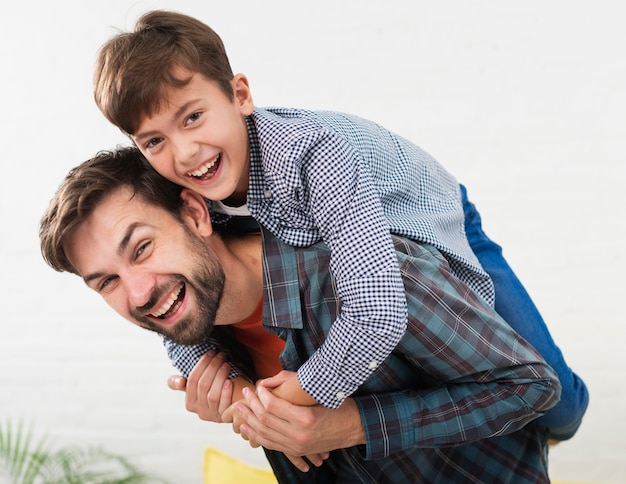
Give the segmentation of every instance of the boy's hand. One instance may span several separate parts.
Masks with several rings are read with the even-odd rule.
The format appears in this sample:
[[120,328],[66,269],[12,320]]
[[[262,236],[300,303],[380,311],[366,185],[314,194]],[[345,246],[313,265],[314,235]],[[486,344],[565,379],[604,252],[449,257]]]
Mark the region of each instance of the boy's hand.
[[295,405],[306,406],[316,405],[319,403],[301,388],[298,380],[297,373],[285,370],[283,370],[276,375],[259,381],[258,384],[270,390],[277,396]]

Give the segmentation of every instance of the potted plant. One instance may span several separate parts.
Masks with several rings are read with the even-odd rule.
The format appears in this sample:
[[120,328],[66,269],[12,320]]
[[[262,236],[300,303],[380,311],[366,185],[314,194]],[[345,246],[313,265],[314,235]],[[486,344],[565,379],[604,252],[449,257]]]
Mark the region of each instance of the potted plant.
[[4,425],[0,425],[0,483],[8,482],[15,484],[167,484],[164,480],[147,474],[139,470],[124,457],[106,451],[98,447],[91,447],[84,449],[76,447],[69,447],[53,450],[50,446],[46,437],[35,440],[31,429],[25,429],[21,421],[15,428],[7,421]]

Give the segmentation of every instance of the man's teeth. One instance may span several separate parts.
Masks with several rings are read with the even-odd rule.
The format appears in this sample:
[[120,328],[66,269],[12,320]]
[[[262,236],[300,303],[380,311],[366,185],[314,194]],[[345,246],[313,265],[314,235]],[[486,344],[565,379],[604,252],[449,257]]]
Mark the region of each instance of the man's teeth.
[[152,313],[152,316],[156,317],[160,317],[167,313],[172,307],[178,298],[183,288],[182,284],[175,293],[172,293],[168,299],[164,303],[158,311]]
[[220,155],[217,155],[214,159],[210,161],[206,164],[198,169],[189,173],[190,176],[198,177],[202,177],[204,175],[218,162]]

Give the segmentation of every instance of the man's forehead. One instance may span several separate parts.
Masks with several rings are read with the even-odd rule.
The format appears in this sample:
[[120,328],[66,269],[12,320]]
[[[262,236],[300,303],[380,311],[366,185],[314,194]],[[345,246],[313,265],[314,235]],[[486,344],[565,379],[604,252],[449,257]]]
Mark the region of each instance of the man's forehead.
[[114,222],[127,225],[131,223],[138,224],[152,225],[155,221],[168,213],[166,209],[160,205],[148,200],[139,193],[136,193],[130,186],[124,186],[108,195],[94,211],[94,215],[100,214],[110,222]]
[[159,207],[146,201],[140,196],[135,195],[131,187],[125,186],[113,191],[101,200],[94,208],[90,216],[73,231],[64,244],[64,249],[68,257],[84,279],[87,272],[93,271],[94,266],[102,265],[103,261],[123,254],[137,230],[155,225],[160,218],[158,213]]
[[147,225],[154,221],[159,207],[146,201],[143,197],[135,193],[131,186],[122,186],[104,197],[94,208],[91,214],[87,219],[77,230],[72,238],[84,237],[90,233],[100,232],[114,237],[117,232],[125,232],[130,225]]

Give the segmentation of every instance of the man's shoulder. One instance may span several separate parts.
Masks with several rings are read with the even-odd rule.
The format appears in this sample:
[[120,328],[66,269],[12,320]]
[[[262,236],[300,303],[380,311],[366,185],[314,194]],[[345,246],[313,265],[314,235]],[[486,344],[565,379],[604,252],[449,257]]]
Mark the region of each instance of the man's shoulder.
[[424,258],[431,259],[439,264],[447,264],[446,260],[442,253],[438,249],[431,245],[407,237],[394,234],[391,234],[392,241],[397,255],[400,260],[410,262],[411,259]]

